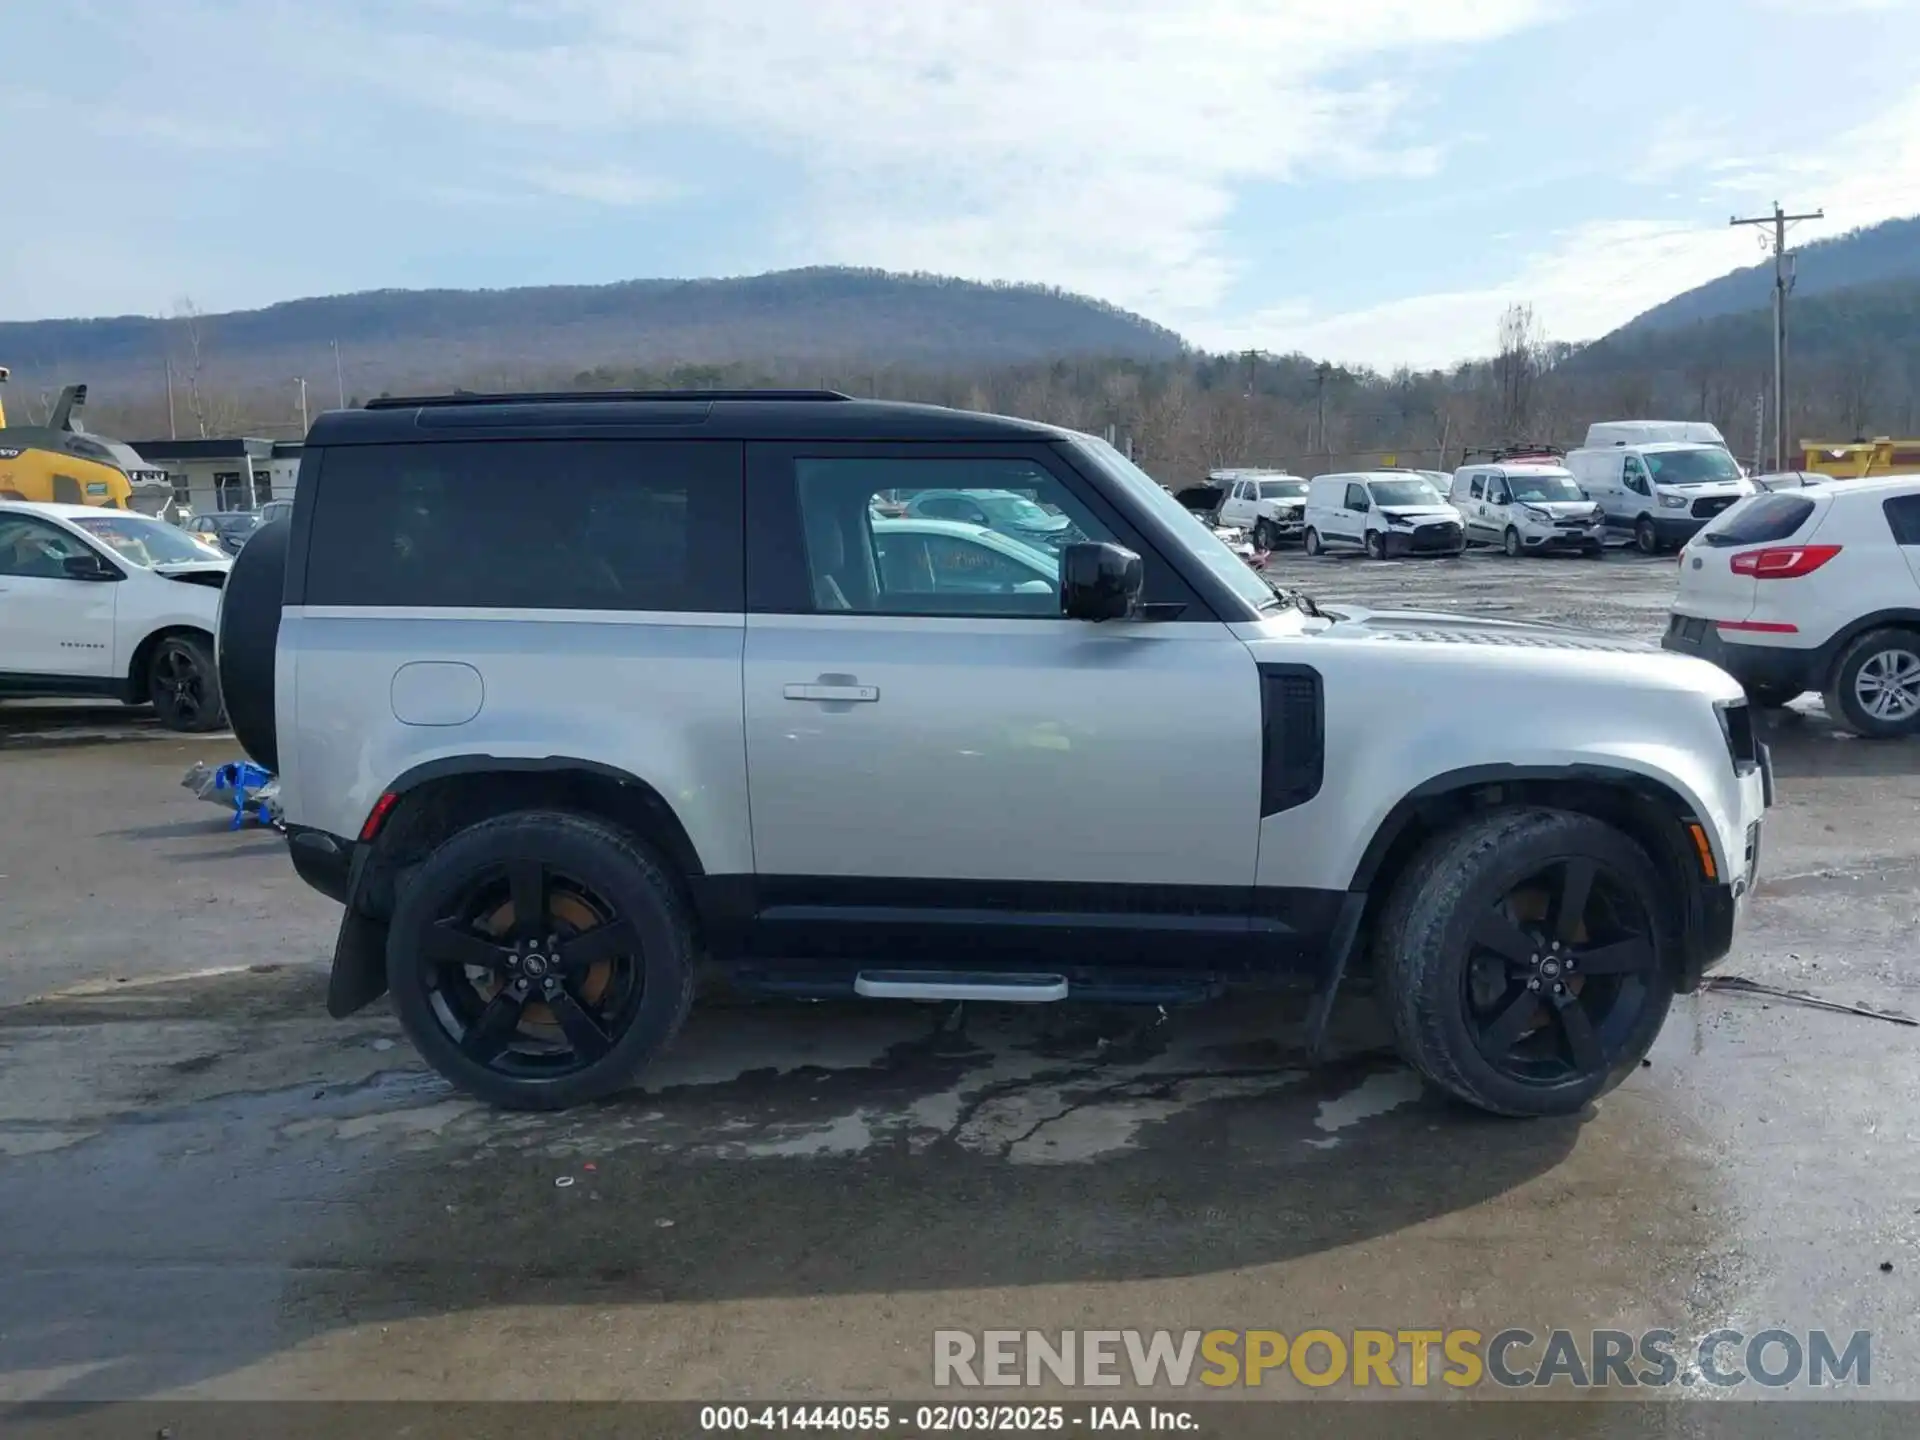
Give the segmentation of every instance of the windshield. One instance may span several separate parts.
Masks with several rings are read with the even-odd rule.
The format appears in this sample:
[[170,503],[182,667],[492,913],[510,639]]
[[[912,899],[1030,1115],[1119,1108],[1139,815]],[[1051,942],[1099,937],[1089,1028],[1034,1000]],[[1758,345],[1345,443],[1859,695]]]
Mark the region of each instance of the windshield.
[[1278,602],[1272,588],[1227,547],[1197,515],[1180,504],[1164,487],[1102,439],[1077,434],[1070,443],[1083,458],[1097,467],[1149,508],[1163,517],[1176,534],[1184,536],[1189,552],[1232,590],[1256,609],[1274,609]]
[[1065,517],[1052,513],[1030,498],[1011,494],[1000,496],[976,494],[980,505],[990,518],[1001,523],[1032,529],[1063,529],[1068,522]]
[[1685,486],[1741,479],[1739,469],[1727,451],[1712,447],[1698,449],[1644,452],[1643,457],[1656,485]]
[[1514,500],[1538,503],[1585,500],[1586,496],[1571,475],[1534,475],[1509,472],[1507,478]]
[[1433,485],[1423,479],[1396,479],[1392,480],[1376,480],[1369,483],[1369,490],[1375,504],[1390,506],[1436,506],[1442,503],[1442,498]]
[[150,568],[160,564],[201,562],[228,558],[218,548],[200,536],[193,535],[165,522],[132,515],[124,515],[78,518],[71,522],[112,549],[119,557],[143,568]]
[[247,534],[261,522],[257,516],[249,514],[233,514],[212,517],[212,525],[221,535]]
[[1288,481],[1263,481],[1259,483],[1258,491],[1260,499],[1295,498],[1305,497],[1307,487],[1304,481],[1290,480]]

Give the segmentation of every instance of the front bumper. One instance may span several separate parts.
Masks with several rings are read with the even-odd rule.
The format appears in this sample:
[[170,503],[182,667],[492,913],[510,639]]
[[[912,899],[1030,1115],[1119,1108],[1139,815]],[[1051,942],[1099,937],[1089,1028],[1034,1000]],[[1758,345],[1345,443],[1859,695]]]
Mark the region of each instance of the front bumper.
[[1824,681],[1823,651],[1816,649],[1801,649],[1775,645],[1746,644],[1727,639],[1712,620],[1673,613],[1661,642],[1663,649],[1704,659],[1724,670],[1746,689],[1799,692],[1822,688]]
[[1606,537],[1605,521],[1600,521],[1591,526],[1570,528],[1540,526],[1519,531],[1525,548],[1531,550],[1587,550],[1603,545]]
[[1460,525],[1446,522],[1438,522],[1419,526],[1413,529],[1393,529],[1377,532],[1383,535],[1383,547],[1386,556],[1425,555],[1459,555],[1465,548],[1464,528]]

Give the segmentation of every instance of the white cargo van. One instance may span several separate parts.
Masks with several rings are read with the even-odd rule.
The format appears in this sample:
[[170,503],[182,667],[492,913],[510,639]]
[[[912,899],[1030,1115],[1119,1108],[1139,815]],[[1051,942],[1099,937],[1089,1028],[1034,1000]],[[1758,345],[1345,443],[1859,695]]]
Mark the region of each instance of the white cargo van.
[[1411,554],[1460,555],[1465,545],[1460,514],[1426,478],[1402,472],[1363,472],[1317,476],[1309,486],[1305,515],[1304,549],[1311,556],[1331,550],[1359,548],[1375,559]]
[[1755,491],[1724,445],[1694,441],[1666,441],[1587,447],[1568,454],[1566,465],[1587,495],[1602,506],[1610,532],[1630,534],[1642,553],[1654,554],[1681,546],[1715,516]]
[[1467,543],[1499,546],[1509,556],[1558,550],[1577,551],[1593,558],[1602,557],[1606,532],[1605,515],[1600,506],[1584,493],[1571,471],[1555,463],[1492,463],[1463,466],[1452,478],[1449,500],[1463,518]]
[[1590,425],[1585,442],[1585,448],[1676,442],[1715,445],[1730,450],[1716,426],[1706,422],[1635,420],[1627,421],[1596,422]]

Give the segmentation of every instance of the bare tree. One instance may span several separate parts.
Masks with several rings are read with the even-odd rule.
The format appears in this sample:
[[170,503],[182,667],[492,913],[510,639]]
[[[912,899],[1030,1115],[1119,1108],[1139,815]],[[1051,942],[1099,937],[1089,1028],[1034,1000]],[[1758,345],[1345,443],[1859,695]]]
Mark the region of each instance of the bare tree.
[[1542,367],[1542,342],[1536,330],[1534,314],[1531,305],[1515,303],[1503,312],[1498,329],[1497,351],[1492,364],[1497,401],[1499,426],[1506,440],[1523,439],[1535,417],[1535,384]]
[[185,345],[184,368],[188,410],[201,438],[226,434],[239,427],[239,411],[232,398],[214,394],[207,383],[206,370],[205,317],[190,297],[183,297],[176,303],[174,314],[180,325]]

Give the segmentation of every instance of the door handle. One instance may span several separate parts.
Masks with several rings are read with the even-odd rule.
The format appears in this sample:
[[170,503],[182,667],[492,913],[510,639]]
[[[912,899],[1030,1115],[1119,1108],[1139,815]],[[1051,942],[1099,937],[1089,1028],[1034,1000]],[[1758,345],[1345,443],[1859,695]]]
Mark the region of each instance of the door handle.
[[879,690],[877,686],[850,684],[832,684],[810,683],[806,684],[789,684],[784,687],[783,695],[788,700],[849,703],[863,703],[878,702]]

